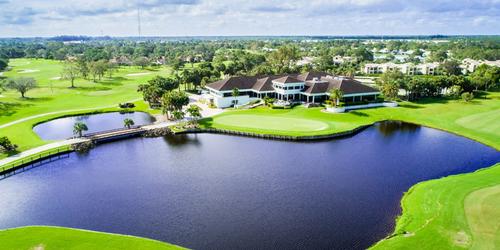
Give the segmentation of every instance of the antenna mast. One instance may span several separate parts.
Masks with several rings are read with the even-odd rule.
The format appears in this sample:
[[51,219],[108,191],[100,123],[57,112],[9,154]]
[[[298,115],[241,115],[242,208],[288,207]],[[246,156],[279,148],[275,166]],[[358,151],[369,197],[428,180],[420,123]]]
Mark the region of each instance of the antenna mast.
[[139,40],[141,37],[141,23],[140,8],[140,3],[141,2],[137,1],[137,14],[138,26],[138,30]]

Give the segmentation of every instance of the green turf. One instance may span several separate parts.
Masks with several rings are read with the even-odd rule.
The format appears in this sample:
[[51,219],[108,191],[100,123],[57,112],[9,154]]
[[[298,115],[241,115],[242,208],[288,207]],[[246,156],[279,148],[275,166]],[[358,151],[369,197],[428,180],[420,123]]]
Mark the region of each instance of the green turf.
[[[301,119],[285,117],[281,117],[278,119],[275,117],[256,115],[244,114],[246,115],[235,115],[229,115],[221,116],[217,121],[228,126],[238,126],[241,124],[246,124],[247,127],[253,129],[259,129],[264,128],[270,131],[297,132],[304,131],[319,131],[324,130],[329,127],[328,123],[317,121],[305,119]],[[258,120],[258,123],[254,122]]]
[[475,191],[467,196],[464,203],[465,212],[469,226],[470,226],[473,241],[472,248],[477,249],[500,249],[500,223],[498,223],[498,218],[500,218],[500,209],[498,209],[500,202],[500,184]]
[[181,247],[148,239],[130,236],[104,233],[83,230],[55,227],[32,226],[5,230],[0,230],[0,250],[58,250],[62,249],[77,250],[120,250],[124,249],[147,250],[157,249],[160,250],[185,249]]
[[[70,83],[66,80],[57,80],[53,78],[60,76],[63,64],[58,61],[37,59],[13,59],[10,64],[13,66],[12,70],[4,73],[5,77],[32,77],[36,79],[40,87],[30,91],[25,95],[29,98],[24,99],[20,98],[20,94],[12,90],[4,92],[0,98],[0,124],[2,124],[33,115],[63,110],[89,108],[116,105],[121,102],[141,99],[141,94],[137,92],[137,85],[145,82],[156,75],[168,76],[171,72],[170,68],[163,67],[156,69],[145,70],[137,67],[120,67],[118,71],[114,74],[112,78],[105,78],[97,84],[90,80],[78,79],[75,81],[76,88],[70,88]],[[142,76],[127,76],[131,73],[146,72],[151,74]],[[32,73],[20,73],[24,70],[34,70],[40,70]]]
[[499,215],[500,207],[500,163],[495,166],[472,173],[447,177],[441,179],[422,182],[412,187],[402,200],[403,215],[398,219],[395,234],[391,237],[376,244],[372,249],[500,249],[500,241]]
[[[137,107],[134,110],[158,113],[157,109],[151,111],[141,99],[141,95],[137,91],[137,85],[145,82],[156,75],[168,76],[172,71],[166,67],[147,69],[135,67],[121,67],[112,79],[106,78],[96,84],[90,80],[78,79],[75,84],[77,88],[71,88],[68,80],[57,80],[63,67],[61,62],[52,60],[32,59],[12,59],[9,65],[13,67],[12,70],[4,73],[5,77],[33,77],[38,81],[39,88],[29,91],[26,99],[21,99],[19,93],[12,90],[4,91],[0,97],[0,125],[35,115],[55,112],[68,111],[34,119],[5,128],[0,129],[0,136],[7,135],[13,142],[19,146],[19,150],[23,151],[31,148],[49,143],[49,141],[43,141],[32,131],[32,127],[37,123],[62,116],[86,113],[97,110],[106,111],[119,110],[115,107],[120,103],[134,100]],[[147,75],[129,76],[136,73],[147,73]],[[0,153],[0,158],[5,158],[7,154]],[[27,70],[35,70],[31,73],[21,73]],[[83,111],[73,111],[79,109],[90,109]]]

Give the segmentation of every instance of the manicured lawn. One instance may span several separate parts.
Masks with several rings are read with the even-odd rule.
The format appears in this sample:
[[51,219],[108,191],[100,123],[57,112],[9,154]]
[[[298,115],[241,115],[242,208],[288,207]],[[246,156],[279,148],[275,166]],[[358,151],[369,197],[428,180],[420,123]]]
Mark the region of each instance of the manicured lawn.
[[0,230],[0,249],[11,250],[56,250],[60,249],[83,250],[98,250],[102,249],[111,250],[131,249],[144,250],[156,249],[160,250],[185,249],[181,247],[153,240],[130,236],[104,233],[66,228],[33,226],[34,227],[27,227],[4,230]]
[[[9,64],[13,69],[3,74],[7,77],[33,77],[38,81],[39,88],[29,91],[26,99],[22,99],[18,93],[10,89],[0,94],[0,125],[35,115],[65,111],[65,112],[34,119],[4,128],[0,128],[0,135],[7,135],[13,142],[19,146],[19,150],[22,151],[48,143],[48,141],[42,141],[32,130],[33,125],[46,120],[66,115],[86,113],[96,110],[104,110],[108,111],[115,110],[118,104],[129,101],[135,101],[138,110],[155,113],[159,111],[150,110],[141,99],[141,94],[137,92],[137,85],[143,83],[157,75],[168,76],[172,71],[166,67],[147,69],[142,69],[138,67],[122,67],[110,78],[104,78],[96,84],[91,80],[78,79],[75,83],[76,88],[70,88],[69,81],[59,79],[63,66],[61,62],[52,60],[32,59],[12,59]],[[0,153],[0,159],[8,155]],[[88,109],[85,111],[74,111],[74,110]]]
[[[271,131],[291,132],[312,131],[319,131],[324,130],[328,128],[329,124],[325,122],[305,119],[292,118],[286,117],[280,117],[279,119],[275,119],[275,117],[247,114],[242,115],[229,115],[221,116],[218,120],[219,123],[224,124],[228,126],[233,126],[237,127],[241,124],[247,124],[247,127],[251,129],[259,129],[264,128]],[[258,123],[254,122],[258,120]]]
[[264,107],[259,107],[251,110],[239,110],[226,112],[212,118],[205,119],[200,121],[201,127],[210,127],[233,130],[266,134],[297,136],[319,135],[335,133],[353,129],[359,126],[373,123],[377,118],[365,117],[364,115],[338,114],[334,116],[331,114],[322,112],[320,108],[307,109],[303,107],[297,107],[293,109],[281,110],[275,110]]
[[398,220],[394,236],[382,241],[375,245],[371,249],[499,249],[500,245],[500,163],[495,166],[472,173],[447,177],[441,179],[422,182],[412,187],[402,200],[403,214]]
[[[106,77],[97,83],[95,83],[91,80],[77,79],[75,83],[76,88],[70,88],[70,83],[66,80],[57,80],[60,76],[63,65],[60,61],[36,59],[13,59],[9,65],[13,65],[13,69],[3,74],[7,77],[32,77],[36,79],[39,85],[39,88],[29,91],[26,99],[20,98],[20,94],[12,90],[7,91],[2,93],[0,99],[0,124],[2,124],[33,115],[63,110],[90,108],[116,105],[121,102],[141,99],[141,94],[137,92],[137,85],[145,82],[156,75],[168,76],[171,72],[170,68],[162,67],[155,69],[142,69],[138,67],[120,67],[111,79]],[[147,75],[129,76],[135,73],[147,73]],[[28,73],[23,73],[27,70],[34,70],[34,72]]]
[[302,107],[286,110],[277,110],[261,107],[249,110],[237,110],[226,112],[217,116],[201,121],[201,126],[257,133],[282,135],[301,136],[329,134],[341,132],[382,120],[400,120],[423,125],[444,130],[474,139],[491,146],[500,149],[500,103],[500,92],[490,92],[485,96],[476,99],[470,103],[466,103],[460,100],[434,99],[428,99],[417,103],[403,102],[396,108],[381,108],[361,110],[340,114],[323,113],[320,108],[307,109]]

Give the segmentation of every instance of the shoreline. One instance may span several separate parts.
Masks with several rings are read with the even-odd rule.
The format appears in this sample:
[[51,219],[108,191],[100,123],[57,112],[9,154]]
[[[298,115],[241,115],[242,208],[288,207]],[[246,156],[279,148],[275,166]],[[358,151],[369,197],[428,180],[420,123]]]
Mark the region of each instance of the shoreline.
[[[251,137],[261,139],[265,139],[289,141],[309,141],[311,142],[325,140],[342,138],[356,135],[365,129],[381,122],[388,121],[403,122],[434,129],[456,135],[490,147],[498,151],[500,151],[498,147],[471,137],[452,131],[426,124],[394,119],[383,119],[366,125],[362,125],[350,130],[334,133],[321,135],[303,136],[291,136],[259,133],[230,130],[213,128],[193,129],[189,129],[184,131],[172,132],[173,135],[188,134],[205,133]],[[413,197],[415,189],[427,183],[432,183],[447,178],[468,178],[469,175],[472,176],[481,171],[486,171],[498,166],[498,162],[496,164],[471,172],[447,176],[436,179],[425,180],[417,183],[410,187],[403,195],[400,201],[400,204],[402,211],[395,219],[394,231],[385,237],[374,243],[370,248],[377,247],[386,241],[402,235],[398,230],[404,222],[402,218],[413,216],[414,212],[405,207],[406,202]],[[95,110],[87,113],[94,114],[112,112],[117,112],[113,111]],[[79,114],[66,115],[68,114],[57,117],[52,117],[47,120],[57,119],[63,117],[79,115]],[[37,159],[33,161],[25,163],[24,165],[29,165],[37,162],[39,160]],[[145,112],[138,110],[134,112]],[[35,125],[45,121],[35,123]]]

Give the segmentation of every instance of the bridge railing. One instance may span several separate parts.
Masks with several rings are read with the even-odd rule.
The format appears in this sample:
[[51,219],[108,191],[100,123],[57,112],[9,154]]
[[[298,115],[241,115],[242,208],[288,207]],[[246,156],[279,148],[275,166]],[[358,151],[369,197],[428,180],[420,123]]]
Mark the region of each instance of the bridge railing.
[[47,150],[30,156],[23,157],[17,160],[1,166],[0,169],[0,179],[13,170],[26,165],[29,164],[58,155],[63,153],[67,153],[71,151],[71,147],[69,146],[63,146],[56,148]]
[[[134,125],[136,126],[130,126],[130,128],[120,128],[108,130],[89,133],[82,135],[82,138],[89,138],[100,135],[117,132],[130,130],[142,128],[142,126],[138,125]],[[73,136],[75,137],[67,138],[70,139],[74,139],[79,137]]]

